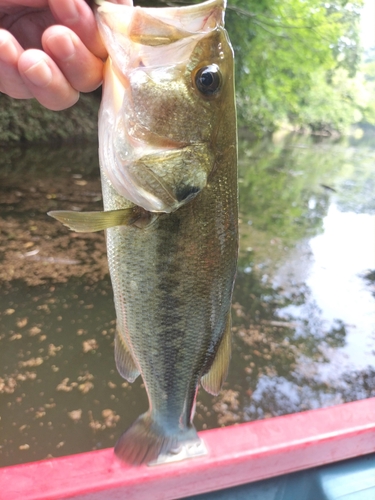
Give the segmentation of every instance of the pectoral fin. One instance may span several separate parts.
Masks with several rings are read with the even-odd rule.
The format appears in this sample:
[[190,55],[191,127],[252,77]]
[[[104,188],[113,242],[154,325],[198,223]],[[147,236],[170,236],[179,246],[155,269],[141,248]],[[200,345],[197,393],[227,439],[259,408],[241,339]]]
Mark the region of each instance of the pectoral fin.
[[220,391],[222,385],[228,373],[229,364],[231,356],[231,315],[229,311],[224,333],[214,360],[208,372],[201,379],[201,385],[207,392],[213,395],[217,395]]
[[131,225],[138,221],[142,216],[137,206],[132,208],[109,211],[87,212],[65,211],[52,211],[48,212],[49,216],[53,217],[62,223],[70,229],[77,232],[95,232],[117,226],[126,225]]
[[115,360],[117,369],[121,376],[127,380],[127,381],[132,382],[141,374],[135,363],[129,348],[127,345],[125,340],[121,334],[116,330],[115,341]]

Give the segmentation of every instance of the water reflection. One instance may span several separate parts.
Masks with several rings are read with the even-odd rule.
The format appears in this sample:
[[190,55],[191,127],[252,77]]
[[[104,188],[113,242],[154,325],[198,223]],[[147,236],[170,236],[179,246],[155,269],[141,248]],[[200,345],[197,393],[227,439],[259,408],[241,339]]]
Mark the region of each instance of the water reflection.
[[[325,140],[318,142],[306,137],[282,136],[254,143],[240,139],[240,190],[241,248],[233,305],[233,357],[228,379],[221,394],[214,398],[200,391],[197,403],[196,422],[198,430],[335,404],[375,395],[375,302],[374,283],[375,263],[374,140],[338,142]],[[114,312],[105,256],[103,234],[75,235],[45,216],[45,212],[55,208],[97,210],[101,205],[96,146],[5,151],[0,160],[1,260],[0,343],[0,466],[111,446],[120,434],[148,405],[141,382],[127,384],[116,373],[113,355]]]
[[[299,254],[299,259],[304,269],[304,280],[310,291],[309,301],[298,310],[294,309],[293,314],[300,317],[309,317],[312,302],[320,311],[320,323],[329,325],[339,321],[345,325],[345,348],[330,354],[331,371],[335,370],[344,371],[348,365],[362,368],[369,363],[373,363],[375,332],[375,303],[361,276],[369,269],[375,268],[375,216],[367,214],[356,214],[352,212],[341,212],[333,201],[323,222],[324,232],[308,242],[310,253]],[[301,278],[289,261],[277,271],[275,281],[287,287],[290,282],[301,280]],[[283,314],[292,314],[291,308],[282,311]]]

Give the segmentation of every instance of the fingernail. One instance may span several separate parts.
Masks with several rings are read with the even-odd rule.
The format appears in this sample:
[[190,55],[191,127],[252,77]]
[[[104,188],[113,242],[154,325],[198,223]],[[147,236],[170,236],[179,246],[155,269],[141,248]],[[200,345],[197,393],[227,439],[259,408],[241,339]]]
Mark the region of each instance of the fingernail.
[[65,0],[65,2],[61,2],[59,8],[60,9],[59,13],[61,18],[66,24],[71,25],[75,23],[79,20],[79,13],[78,11],[74,0]]
[[74,56],[76,52],[76,49],[73,41],[70,35],[66,34],[62,36],[54,35],[49,37],[46,41],[50,50],[52,51],[55,57],[61,61],[66,62]]
[[24,72],[24,74],[30,81],[34,85],[40,87],[47,87],[52,80],[52,72],[50,68],[46,62],[42,59],[41,59]]

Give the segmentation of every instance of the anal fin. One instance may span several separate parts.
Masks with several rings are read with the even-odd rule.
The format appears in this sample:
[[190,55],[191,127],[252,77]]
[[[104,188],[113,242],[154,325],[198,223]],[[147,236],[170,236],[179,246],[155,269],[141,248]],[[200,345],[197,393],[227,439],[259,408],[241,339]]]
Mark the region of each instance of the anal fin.
[[219,394],[222,385],[225,380],[228,373],[229,364],[231,356],[231,315],[229,311],[227,318],[224,333],[214,360],[209,370],[205,375],[201,377],[201,385],[207,392],[213,395]]
[[126,342],[122,335],[116,330],[115,339],[115,360],[117,369],[121,376],[129,382],[134,382],[135,379],[140,375],[140,371],[136,365],[129,348],[126,343]]

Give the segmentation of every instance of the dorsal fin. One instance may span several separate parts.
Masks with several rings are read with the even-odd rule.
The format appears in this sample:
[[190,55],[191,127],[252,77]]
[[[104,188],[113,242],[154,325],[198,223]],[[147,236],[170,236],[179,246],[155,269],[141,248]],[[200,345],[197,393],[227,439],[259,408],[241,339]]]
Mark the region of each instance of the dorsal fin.
[[207,392],[213,395],[217,395],[220,391],[222,385],[225,380],[228,373],[229,363],[231,356],[231,315],[229,311],[227,318],[224,333],[214,360],[208,372],[201,379],[201,385]]

